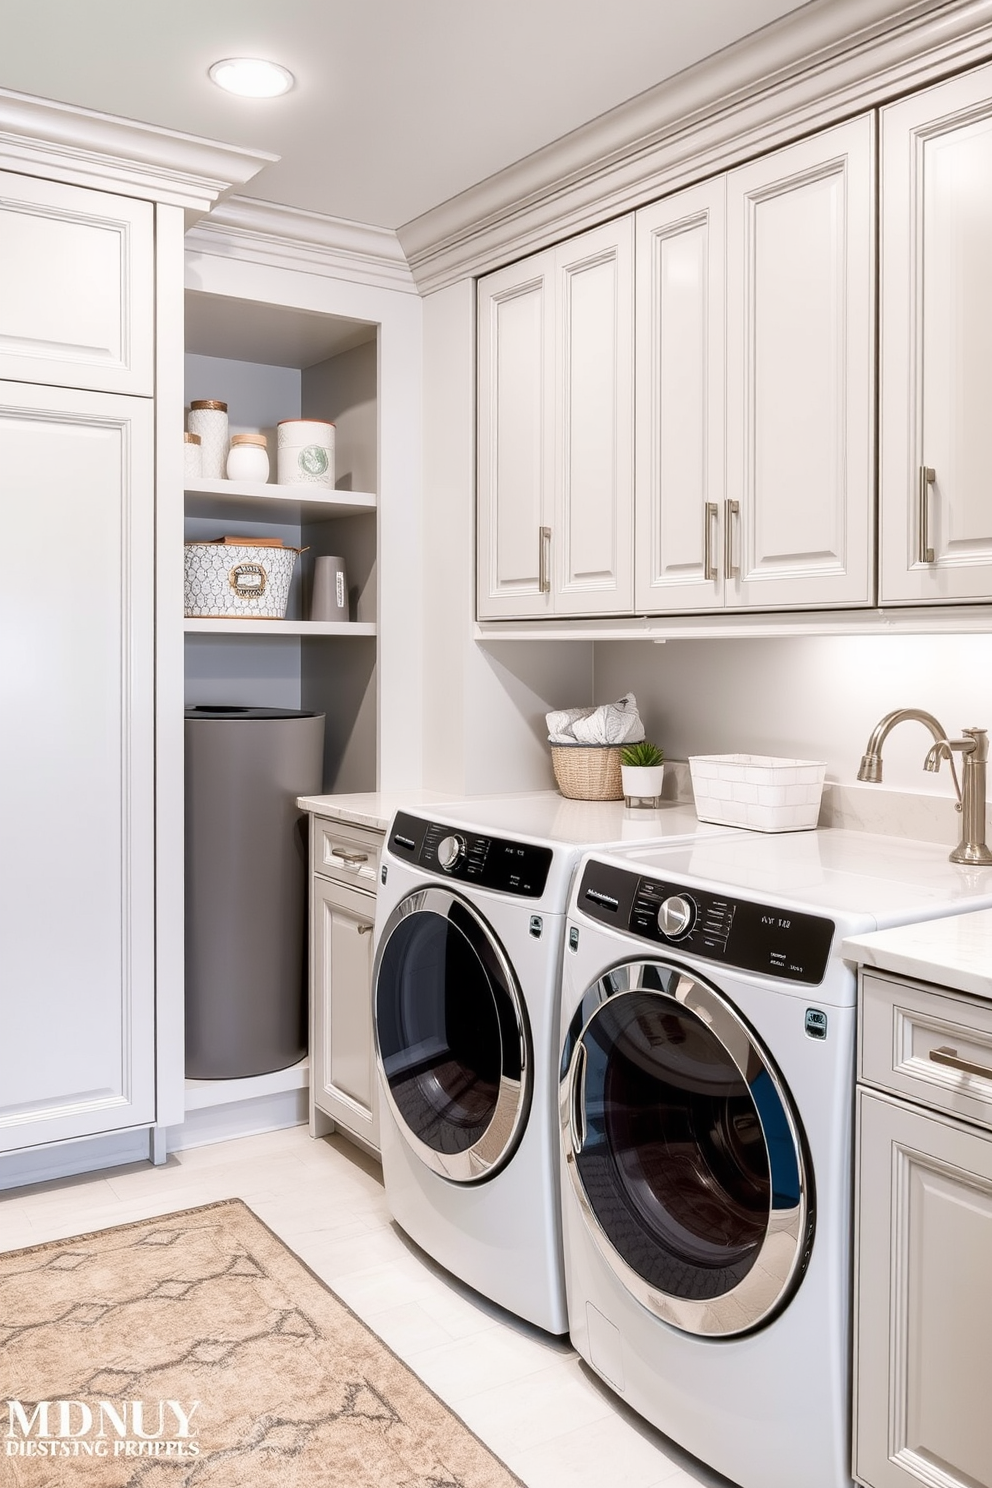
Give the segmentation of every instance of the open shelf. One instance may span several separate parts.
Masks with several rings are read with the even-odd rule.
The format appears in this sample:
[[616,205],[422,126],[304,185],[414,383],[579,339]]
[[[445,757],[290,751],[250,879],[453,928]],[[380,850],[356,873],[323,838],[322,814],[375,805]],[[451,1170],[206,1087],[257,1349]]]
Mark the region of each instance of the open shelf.
[[202,617],[187,618],[183,619],[185,633],[240,635],[255,638],[268,635],[375,637],[377,630],[375,623],[346,621],[326,622],[256,618],[239,619]]
[[313,488],[269,483],[202,479],[186,482],[186,511],[189,516],[215,517],[222,513],[230,520],[276,521],[295,524],[321,521],[375,511],[377,502],[373,493]]

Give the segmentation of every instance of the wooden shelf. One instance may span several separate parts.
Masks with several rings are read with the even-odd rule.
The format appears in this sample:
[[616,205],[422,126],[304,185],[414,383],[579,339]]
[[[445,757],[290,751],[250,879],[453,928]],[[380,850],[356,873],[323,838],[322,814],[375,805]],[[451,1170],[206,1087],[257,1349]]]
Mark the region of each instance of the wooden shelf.
[[377,634],[376,624],[367,622],[324,622],[264,619],[217,619],[207,617],[203,618],[185,618],[184,631],[188,634],[218,634],[246,636],[256,640],[260,636],[295,636],[352,637],[358,636],[373,637]]
[[186,515],[193,517],[213,517],[221,512],[230,520],[269,520],[287,523],[307,523],[334,519],[377,510],[377,497],[371,493],[334,490],[266,483],[205,479],[186,483]]

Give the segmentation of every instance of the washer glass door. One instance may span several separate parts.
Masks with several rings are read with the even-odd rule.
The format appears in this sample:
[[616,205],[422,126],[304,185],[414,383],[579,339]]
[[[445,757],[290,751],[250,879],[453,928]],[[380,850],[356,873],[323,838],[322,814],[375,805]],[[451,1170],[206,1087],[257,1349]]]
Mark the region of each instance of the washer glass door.
[[405,896],[390,915],[381,937],[373,974],[376,1045],[383,1089],[403,1137],[429,1169],[452,1181],[471,1184],[493,1176],[509,1160],[523,1132],[531,1096],[530,1038],[523,1001],[512,968],[494,932],[468,901],[442,887],[432,886]]
[[746,1023],[716,989],[679,968],[644,961],[620,966],[589,989],[568,1033],[562,1069],[562,1123],[566,1170],[600,1251],[628,1289],[658,1316],[686,1332],[725,1337],[751,1331],[780,1310],[796,1288],[810,1256],[813,1214],[809,1170],[798,1120],[780,1075]]

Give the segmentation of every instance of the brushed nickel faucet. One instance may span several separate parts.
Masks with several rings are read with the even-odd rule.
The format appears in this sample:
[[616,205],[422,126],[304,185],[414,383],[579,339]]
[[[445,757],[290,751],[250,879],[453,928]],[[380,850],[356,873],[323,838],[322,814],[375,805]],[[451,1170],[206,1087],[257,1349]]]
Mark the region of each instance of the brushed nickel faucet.
[[[992,864],[992,853],[986,843],[986,780],[989,744],[987,730],[975,728],[962,728],[962,739],[949,740],[943,728],[933,715],[922,709],[895,709],[883,717],[873,730],[857,776],[858,781],[878,783],[882,780],[882,745],[893,727],[904,721],[918,721],[930,730],[934,740],[923,764],[928,772],[938,772],[942,758],[948,759],[957,798],[956,808],[962,815],[962,839],[949,855],[950,861],[969,865]],[[955,750],[962,755],[962,775],[960,785],[954,759]]]

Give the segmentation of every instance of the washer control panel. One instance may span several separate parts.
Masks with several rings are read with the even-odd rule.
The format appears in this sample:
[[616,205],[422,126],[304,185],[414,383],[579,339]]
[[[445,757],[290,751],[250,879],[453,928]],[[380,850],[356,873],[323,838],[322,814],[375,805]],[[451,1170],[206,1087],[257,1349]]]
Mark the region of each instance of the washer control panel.
[[399,812],[395,817],[389,839],[389,850],[398,857],[443,877],[477,884],[485,888],[519,896],[537,898],[543,894],[553,858],[552,849],[534,844],[487,836]]
[[826,917],[736,898],[724,893],[646,876],[593,860],[584,867],[577,904],[590,918],[655,944],[675,948],[705,960],[768,976],[814,985],[823,980],[835,929],[834,922]]

